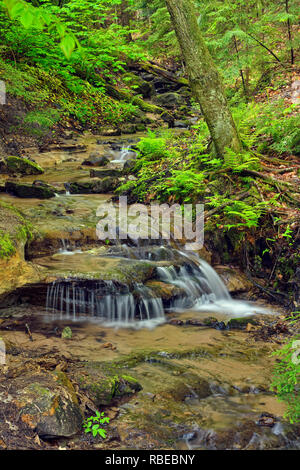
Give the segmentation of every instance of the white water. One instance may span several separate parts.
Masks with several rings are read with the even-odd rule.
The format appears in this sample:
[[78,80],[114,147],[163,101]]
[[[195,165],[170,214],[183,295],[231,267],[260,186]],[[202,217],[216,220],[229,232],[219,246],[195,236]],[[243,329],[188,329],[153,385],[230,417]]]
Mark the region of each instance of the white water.
[[[248,316],[259,313],[271,313],[264,308],[256,304],[232,299],[222,280],[212,267],[205,261],[192,254],[176,250],[169,247],[159,247],[133,248],[126,246],[121,246],[118,253],[128,258],[151,259],[155,262],[166,257],[174,262],[174,265],[156,267],[155,279],[174,285],[179,288],[179,294],[172,299],[168,307],[164,307],[162,299],[156,296],[152,290],[144,285],[135,283],[131,287],[112,281],[86,281],[78,279],[68,279],[55,282],[48,287],[46,307],[48,311],[55,315],[75,321],[85,318],[93,319],[101,322],[107,326],[128,327],[138,328],[143,327],[153,327],[165,321],[165,310],[182,312],[186,310],[190,311],[227,314],[230,318]],[[63,239],[60,254],[75,254]]]
[[129,155],[132,153],[132,149],[129,147],[123,146],[120,152],[115,151],[111,151],[111,153],[115,156],[117,152],[120,155],[118,156],[120,157],[113,160],[111,160],[111,163],[123,163],[127,160]]

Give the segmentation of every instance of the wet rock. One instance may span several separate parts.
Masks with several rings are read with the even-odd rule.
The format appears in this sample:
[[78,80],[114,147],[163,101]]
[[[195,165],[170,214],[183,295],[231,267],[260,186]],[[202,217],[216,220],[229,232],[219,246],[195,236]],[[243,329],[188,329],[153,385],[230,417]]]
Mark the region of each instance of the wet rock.
[[166,397],[171,396],[173,400],[178,401],[184,401],[187,399],[192,398],[203,399],[208,397],[212,394],[209,382],[203,378],[190,374],[185,374],[184,381],[178,381],[175,387],[169,390],[162,392],[161,395]]
[[94,170],[93,168],[90,172],[90,177],[92,178],[96,177],[100,178],[111,177],[119,177],[122,175],[122,171],[118,169],[112,168],[105,168],[104,169],[100,169]]
[[118,185],[118,179],[108,176],[107,177],[95,179],[92,180],[88,178],[84,178],[76,182],[68,182],[68,189],[71,194],[105,194],[113,191]]
[[141,385],[131,376],[115,374],[111,376],[105,374],[102,369],[103,365],[96,363],[89,363],[88,365],[79,368],[74,372],[74,376],[77,380],[78,385],[80,390],[98,407],[115,403],[122,397],[129,397],[142,389]]
[[257,423],[260,426],[273,427],[276,423],[277,422],[277,418],[272,415],[268,413],[262,413]]
[[185,291],[181,288],[172,284],[168,284],[162,281],[150,280],[145,285],[151,289],[155,294],[156,296],[161,298],[164,300],[171,301],[171,300],[179,297],[185,295]]
[[32,161],[26,158],[22,158],[14,156],[9,156],[0,160],[0,173],[4,173],[12,175],[16,174],[25,175],[30,175],[41,174],[45,172],[39,165]]
[[246,275],[241,272],[237,269],[233,269],[225,266],[214,266],[214,268],[221,278],[226,286],[228,290],[231,294],[237,294],[251,290],[253,286],[246,276]]
[[106,166],[110,161],[110,159],[108,157],[108,156],[103,155],[99,152],[92,152],[87,159],[83,161],[82,165],[89,166],[94,166],[99,167]]
[[[14,402],[19,409],[20,419],[30,428],[36,431],[41,438],[46,439],[50,439],[58,437],[70,437],[81,431],[83,418],[76,396],[73,386],[67,377],[63,372],[45,373],[29,375],[25,378],[26,386],[19,389],[15,392]],[[21,385],[21,379],[19,379],[19,385]]]
[[238,329],[242,330],[247,328],[248,324],[254,325],[258,325],[259,323],[257,319],[252,317],[248,317],[237,318],[233,318],[228,321],[227,326],[230,329]]
[[29,198],[48,199],[54,197],[56,190],[51,185],[42,186],[31,184],[20,183],[16,182],[8,181],[5,185],[5,190],[9,193],[21,198]]
[[184,325],[184,321],[183,321],[179,319],[174,319],[176,318],[172,319],[169,322],[169,324],[176,326],[182,326]]

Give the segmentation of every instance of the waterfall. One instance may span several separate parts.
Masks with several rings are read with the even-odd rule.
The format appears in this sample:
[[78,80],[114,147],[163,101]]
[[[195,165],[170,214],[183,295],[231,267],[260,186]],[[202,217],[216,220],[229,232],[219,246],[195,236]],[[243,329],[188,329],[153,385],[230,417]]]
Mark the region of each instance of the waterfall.
[[111,281],[104,281],[98,282],[74,280],[67,279],[56,281],[48,286],[46,304],[46,308],[48,312],[58,316],[62,319],[80,320],[85,317],[93,318],[103,322],[109,326],[133,326],[137,321],[157,324],[165,321],[163,305],[161,299],[153,296],[151,290],[141,284],[134,284],[132,293],[127,286]]
[[[117,245],[110,248],[106,256],[113,257],[146,260],[152,262],[154,267],[152,279],[160,282],[178,287],[178,293],[165,302],[151,288],[141,283],[131,282],[127,285],[117,281],[87,280],[78,278],[60,279],[48,286],[46,304],[47,311],[64,319],[78,320],[84,318],[94,319],[110,326],[152,326],[165,322],[165,310],[188,310],[228,314],[232,317],[237,316],[246,316],[256,313],[266,313],[266,309],[254,304],[232,299],[227,289],[219,276],[208,263],[193,254],[177,250],[169,246],[145,246],[131,247],[127,245]],[[61,254],[70,254],[74,253],[63,240]]]

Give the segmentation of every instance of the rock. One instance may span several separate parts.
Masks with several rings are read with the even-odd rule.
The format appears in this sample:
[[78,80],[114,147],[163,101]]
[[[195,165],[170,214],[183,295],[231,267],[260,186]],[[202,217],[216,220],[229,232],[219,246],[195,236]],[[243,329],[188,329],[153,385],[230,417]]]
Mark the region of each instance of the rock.
[[175,120],[174,123],[174,128],[178,128],[187,129],[190,127],[190,122],[187,120]]
[[70,327],[65,327],[62,332],[61,337],[63,339],[72,339],[72,331]]
[[42,186],[34,184],[28,184],[9,181],[5,185],[5,190],[9,193],[21,198],[29,198],[48,199],[54,197],[56,192],[55,188],[49,185]]
[[92,178],[96,177],[100,178],[111,177],[118,177],[122,175],[122,171],[118,169],[112,168],[106,168],[104,169],[90,170],[90,177]]
[[82,165],[90,166],[94,166],[99,167],[106,166],[110,161],[109,156],[102,155],[100,152],[92,152],[87,159],[83,161]]
[[214,268],[221,278],[226,286],[228,290],[231,294],[237,294],[251,290],[253,286],[246,276],[242,272],[237,269],[233,269],[225,266],[215,266]]
[[155,294],[158,297],[169,301],[177,297],[179,297],[185,295],[185,291],[181,288],[172,284],[168,284],[164,282],[160,281],[152,280],[148,280],[145,285],[151,289]]
[[129,159],[125,161],[123,168],[123,172],[130,173],[128,172],[132,171],[136,164],[136,160],[134,159]]
[[119,136],[121,135],[121,131],[120,129],[110,128],[104,128],[100,131],[100,135],[110,137],[115,136]]
[[268,413],[262,413],[257,423],[260,426],[272,427],[276,424],[277,420],[274,416]]
[[75,435],[81,430],[83,418],[76,396],[73,386],[67,377],[63,372],[56,372],[52,373],[42,373],[27,376],[27,382],[29,382],[25,387],[18,389],[14,401],[19,410],[20,419],[32,429],[36,431],[40,438],[49,439],[60,437],[69,437]]
[[249,324],[254,325],[258,325],[259,322],[255,318],[247,316],[248,317],[237,318],[233,318],[228,321],[227,326],[230,329],[241,329],[239,330],[247,329],[248,325]]
[[74,373],[78,383],[79,388],[98,408],[107,405],[114,403],[122,397],[130,396],[143,389],[141,385],[131,376],[115,374],[112,376],[106,375],[103,371],[103,365],[99,363],[89,363],[88,365],[79,367]]
[[5,173],[13,175],[13,174],[28,175],[41,174],[45,172],[39,165],[32,161],[26,158],[22,158],[14,156],[9,156],[0,160],[0,173]]
[[76,182],[68,182],[68,189],[71,194],[104,194],[109,193],[114,191],[118,185],[118,180],[115,178],[107,176],[107,177],[96,179],[90,180],[92,179],[86,178],[82,179]]
[[135,134],[137,131],[136,125],[134,124],[125,124],[121,126],[121,133],[124,134]]
[[168,92],[156,96],[154,100],[154,101],[156,105],[164,107],[168,109],[172,109],[176,107],[182,106],[185,102],[184,98],[179,94],[174,92]]

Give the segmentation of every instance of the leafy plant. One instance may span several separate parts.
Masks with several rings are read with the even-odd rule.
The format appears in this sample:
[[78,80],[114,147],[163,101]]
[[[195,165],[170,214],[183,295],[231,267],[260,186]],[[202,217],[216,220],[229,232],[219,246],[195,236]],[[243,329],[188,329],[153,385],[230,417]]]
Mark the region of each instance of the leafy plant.
[[105,416],[104,412],[100,413],[101,412],[96,411],[96,416],[92,416],[88,418],[84,421],[83,426],[86,434],[87,433],[92,433],[93,437],[99,436],[103,438],[104,439],[106,438],[107,432],[104,428],[100,427],[102,425],[110,422],[110,418]]
[[[276,392],[278,400],[286,404],[287,408],[284,416],[289,419],[291,423],[300,423],[300,335],[296,335],[293,339],[287,342],[282,349],[276,351],[271,355],[278,357],[279,359],[274,368],[274,374],[273,381],[271,385],[271,390]],[[299,321],[299,314],[297,320],[294,316],[292,322]]]

